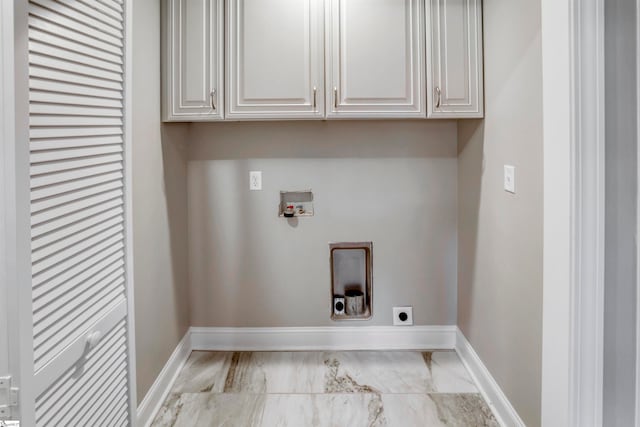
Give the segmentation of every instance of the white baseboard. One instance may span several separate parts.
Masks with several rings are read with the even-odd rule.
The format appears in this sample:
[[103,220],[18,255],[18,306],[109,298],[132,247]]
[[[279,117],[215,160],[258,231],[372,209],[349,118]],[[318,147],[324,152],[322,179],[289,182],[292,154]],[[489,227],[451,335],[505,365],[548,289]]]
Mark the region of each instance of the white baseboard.
[[524,423],[515,410],[499,386],[468,341],[462,332],[456,327],[456,351],[469,372],[484,398],[488,403],[501,426],[508,427],[525,427]]
[[148,427],[151,423],[165,400],[178,375],[192,351],[191,346],[190,331],[188,331],[179,343],[160,373],[154,382],[143,400],[137,408],[137,427]]
[[364,326],[358,327],[349,326],[345,327],[295,327],[247,328],[191,327],[192,350],[244,351],[325,350],[368,350],[455,349],[457,326],[416,326],[388,327]]

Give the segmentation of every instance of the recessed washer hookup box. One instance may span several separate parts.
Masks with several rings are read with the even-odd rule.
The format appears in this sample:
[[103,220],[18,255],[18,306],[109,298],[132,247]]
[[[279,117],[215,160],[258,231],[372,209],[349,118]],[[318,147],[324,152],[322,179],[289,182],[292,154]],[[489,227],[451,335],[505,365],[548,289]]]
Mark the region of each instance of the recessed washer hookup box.
[[[331,281],[330,297],[332,302],[331,320],[369,320],[372,316],[372,262],[373,242],[337,242],[329,244],[330,253]],[[344,314],[337,314],[333,308],[333,300],[336,295],[344,296],[346,300],[353,300],[353,309],[345,310]],[[350,301],[345,301],[347,307]]]

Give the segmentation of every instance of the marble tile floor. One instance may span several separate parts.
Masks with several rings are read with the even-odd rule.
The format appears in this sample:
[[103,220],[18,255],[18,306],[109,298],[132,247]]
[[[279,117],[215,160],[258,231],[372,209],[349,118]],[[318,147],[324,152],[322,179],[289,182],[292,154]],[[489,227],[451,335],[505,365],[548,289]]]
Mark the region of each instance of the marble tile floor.
[[252,426],[323,427],[441,426],[454,427],[497,427],[498,424],[455,351],[367,351],[271,352],[196,352],[192,353],[174,384],[170,393],[153,422],[152,427],[248,427]]

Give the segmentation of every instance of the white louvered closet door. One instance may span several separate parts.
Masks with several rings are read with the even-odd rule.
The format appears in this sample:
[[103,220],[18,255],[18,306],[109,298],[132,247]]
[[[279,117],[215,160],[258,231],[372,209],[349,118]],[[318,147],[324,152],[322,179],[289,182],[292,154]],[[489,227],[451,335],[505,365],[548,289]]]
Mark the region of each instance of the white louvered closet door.
[[35,424],[44,427],[81,426],[121,426],[132,425],[129,343],[127,258],[128,248],[125,158],[126,158],[125,117],[126,2],[122,0],[30,0],[28,5],[31,210],[33,337],[35,402]]

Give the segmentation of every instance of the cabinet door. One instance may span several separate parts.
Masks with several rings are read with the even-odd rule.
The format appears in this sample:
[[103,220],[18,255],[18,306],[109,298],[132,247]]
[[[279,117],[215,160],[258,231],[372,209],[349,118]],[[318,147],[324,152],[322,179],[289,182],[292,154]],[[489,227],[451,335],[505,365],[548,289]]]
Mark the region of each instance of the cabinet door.
[[328,117],[363,118],[425,117],[424,62],[424,41],[423,0],[327,0],[327,86],[326,97]]
[[476,118],[483,117],[483,76],[482,53],[482,15],[481,0],[427,0],[431,2],[426,14],[430,19],[430,30],[428,44],[430,48],[428,70],[428,91],[431,95],[428,101],[428,116],[435,118]]
[[222,120],[223,116],[223,24],[224,20],[223,9],[223,0],[165,0],[165,20],[164,41],[165,45],[164,70],[164,121],[174,121]]
[[227,0],[228,27],[227,52],[227,119],[279,119],[324,118],[324,103],[322,97],[324,90],[324,53],[322,0]]

